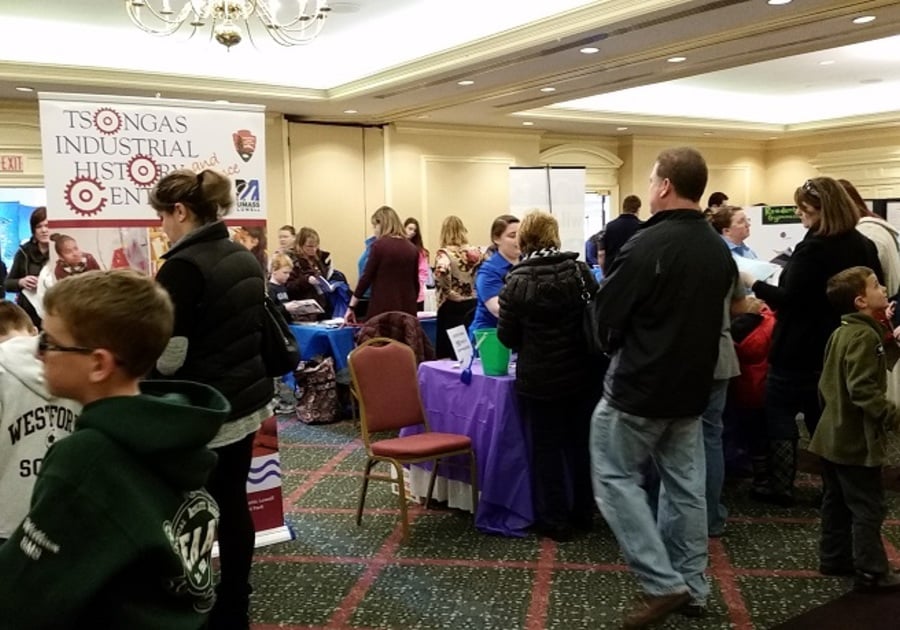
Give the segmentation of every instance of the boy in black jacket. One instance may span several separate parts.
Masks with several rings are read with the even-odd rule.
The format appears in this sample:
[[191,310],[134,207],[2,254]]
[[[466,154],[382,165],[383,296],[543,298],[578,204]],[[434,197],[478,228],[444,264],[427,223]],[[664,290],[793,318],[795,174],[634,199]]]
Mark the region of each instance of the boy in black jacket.
[[148,277],[129,270],[92,271],[60,281],[46,293],[44,329],[37,347],[49,392],[76,400],[85,406],[72,435],[50,447],[35,485],[28,517],[0,549],[0,627],[5,629],[70,628],[107,628],[193,630],[203,627],[214,600],[211,557],[219,509],[202,487],[215,463],[215,456],[207,447],[230,410],[219,391],[191,382],[140,382],[166,346],[172,330],[173,310],[169,296]]

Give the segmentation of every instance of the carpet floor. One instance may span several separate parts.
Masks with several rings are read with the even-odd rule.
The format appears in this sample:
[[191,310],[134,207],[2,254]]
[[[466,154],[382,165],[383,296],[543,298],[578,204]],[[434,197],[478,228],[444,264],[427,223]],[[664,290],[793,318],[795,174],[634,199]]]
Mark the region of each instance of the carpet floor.
[[[446,509],[410,506],[411,536],[402,546],[396,497],[386,483],[371,482],[361,528],[354,522],[359,476],[366,458],[355,427],[349,421],[325,426],[305,426],[297,422],[281,422],[279,427],[286,520],[296,533],[296,540],[257,549],[252,577],[254,588],[251,614],[255,630],[286,629],[372,630],[373,629],[455,630],[576,630],[618,627],[639,588],[625,565],[611,532],[597,514],[594,530],[586,536],[563,544],[532,535],[521,539],[488,536],[475,531],[471,514]],[[711,595],[708,614],[703,620],[671,616],[663,628],[771,628],[804,614],[816,614],[840,603],[852,584],[848,578],[821,577],[817,572],[818,514],[814,504],[818,490],[810,479],[801,480],[800,504],[794,508],[775,508],[748,499],[749,486],[740,480],[726,485],[725,503],[730,511],[726,536],[710,540]],[[856,595],[843,600],[860,607],[857,619],[861,624],[846,625],[854,613],[841,614],[845,625],[822,625],[821,619],[837,619],[835,608],[811,625],[789,625],[785,628],[898,628],[900,596]],[[900,499],[892,494],[883,538],[894,565],[900,564]]]

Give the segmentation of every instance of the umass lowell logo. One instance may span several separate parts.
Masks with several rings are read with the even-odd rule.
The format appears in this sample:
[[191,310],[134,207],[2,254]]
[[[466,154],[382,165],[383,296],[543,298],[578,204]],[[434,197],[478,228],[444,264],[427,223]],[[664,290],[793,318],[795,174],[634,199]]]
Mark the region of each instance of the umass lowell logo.
[[181,595],[187,594],[195,599],[194,608],[198,613],[207,613],[212,607],[215,599],[214,594],[211,552],[216,537],[219,509],[208,493],[201,490],[187,493],[185,500],[181,505],[172,520],[163,522],[163,529],[175,553],[181,561],[183,568],[183,574],[170,580],[169,586],[174,593]]

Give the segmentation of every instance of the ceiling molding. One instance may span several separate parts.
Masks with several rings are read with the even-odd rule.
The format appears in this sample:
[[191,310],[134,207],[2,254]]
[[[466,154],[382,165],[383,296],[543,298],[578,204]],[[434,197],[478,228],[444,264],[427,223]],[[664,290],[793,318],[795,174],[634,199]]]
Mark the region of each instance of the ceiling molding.
[[557,165],[573,165],[604,169],[619,169],[625,162],[613,152],[591,145],[580,143],[572,143],[555,146],[542,151],[539,157],[541,163]]
[[398,135],[469,137],[503,139],[528,140],[541,136],[542,132],[535,130],[502,130],[496,127],[471,127],[431,125],[422,125],[411,123],[398,122],[390,124]]

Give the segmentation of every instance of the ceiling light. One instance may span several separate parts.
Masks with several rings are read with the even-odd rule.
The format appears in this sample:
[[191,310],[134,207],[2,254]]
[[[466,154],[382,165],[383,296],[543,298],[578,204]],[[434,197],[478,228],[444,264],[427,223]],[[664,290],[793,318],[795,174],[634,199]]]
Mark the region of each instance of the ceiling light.
[[461,80],[456,83],[460,86],[470,86],[476,83],[472,80]]
[[352,109],[351,109],[344,110],[343,114],[354,114],[358,113],[358,110]]
[[133,23],[143,31],[156,35],[171,35],[185,25],[193,28],[193,32],[208,25],[212,25],[212,37],[227,48],[241,43],[245,29],[249,35],[251,20],[254,16],[276,43],[285,46],[305,44],[316,38],[321,31],[330,8],[325,0],[285,0],[264,2],[257,0],[174,0],[180,7],[172,9],[173,0],[125,0],[126,10]]
[[628,127],[626,126],[621,126],[616,128],[617,131],[623,131],[628,130]]
[[767,4],[774,6],[777,6],[789,4],[792,0],[767,0]]
[[527,126],[533,126],[534,124],[534,122],[529,121],[526,121],[522,122],[522,125]]
[[231,102],[227,100],[223,100],[219,99],[221,100],[215,100],[215,103],[225,104],[229,104]]
[[557,91],[555,87],[544,87],[539,89],[542,92],[549,93]]
[[33,92],[34,88],[26,86],[17,86],[16,85],[15,90],[21,92]]
[[861,16],[853,19],[852,22],[855,24],[864,24],[869,23],[875,21],[876,17],[871,15]]
[[670,63],[680,63],[686,61],[687,58],[682,56],[676,56],[666,59]]
[[594,54],[599,52],[599,48],[595,47],[583,47],[585,48],[581,48],[579,52],[583,53],[584,54]]
[[703,132],[703,135],[706,136],[712,136],[713,134],[713,132]]
[[818,63],[820,64],[818,65],[825,66],[836,64],[834,60],[824,60]]

